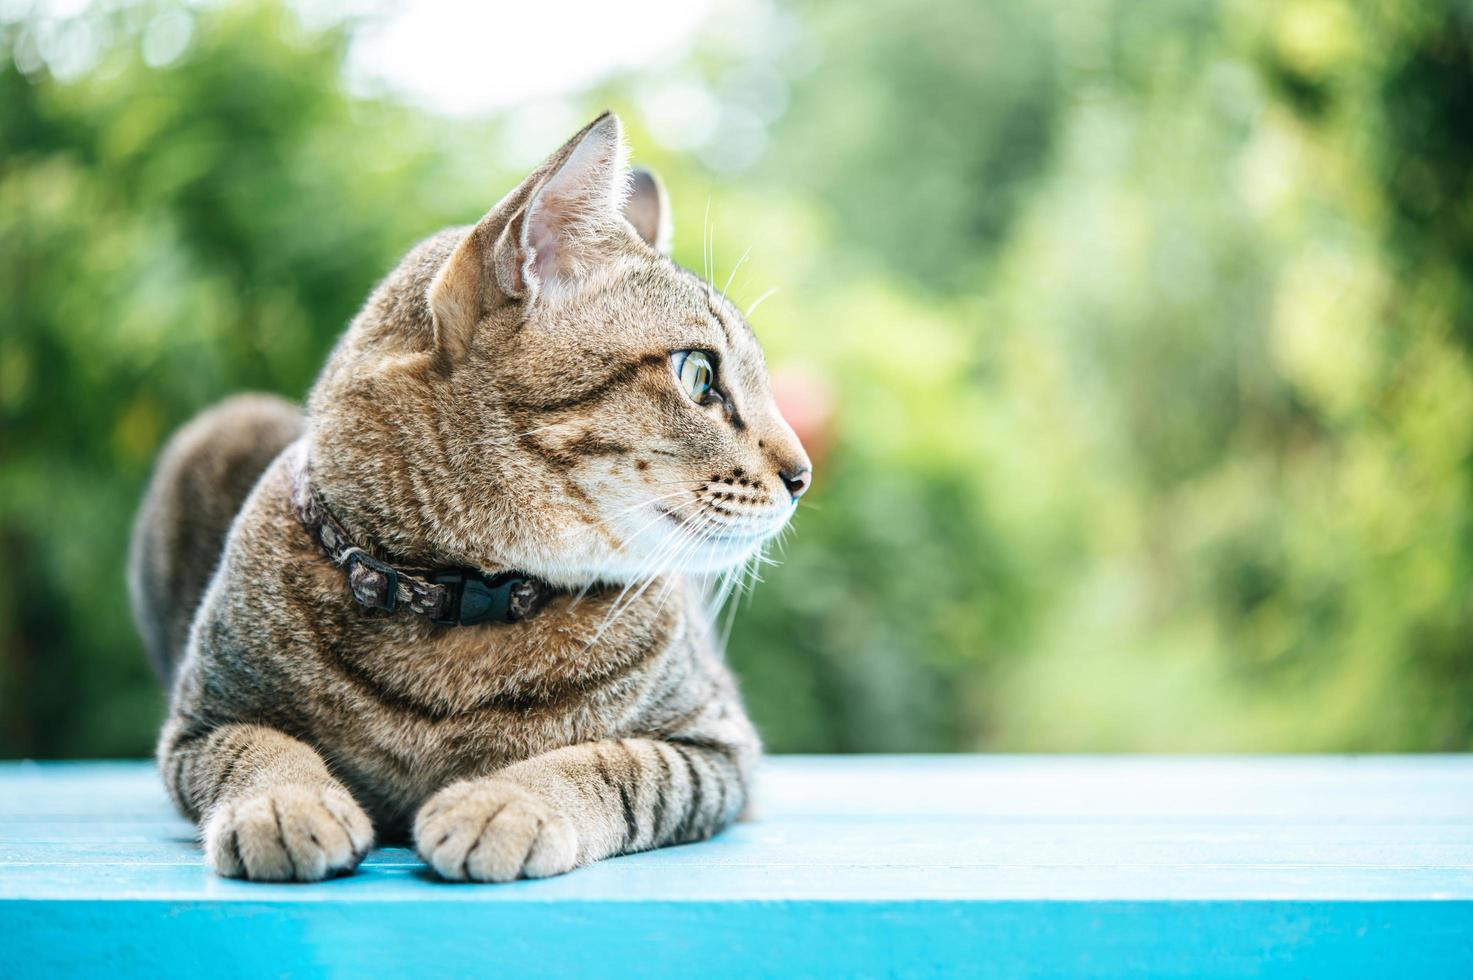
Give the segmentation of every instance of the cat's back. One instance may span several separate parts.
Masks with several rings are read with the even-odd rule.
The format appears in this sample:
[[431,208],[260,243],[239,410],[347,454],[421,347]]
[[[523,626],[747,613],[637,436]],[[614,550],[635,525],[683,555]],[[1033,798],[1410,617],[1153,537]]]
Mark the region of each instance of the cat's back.
[[161,680],[168,685],[187,641],[191,623],[219,559],[228,529],[262,471],[302,430],[301,408],[275,396],[263,394],[240,394],[206,410],[173,434],[158,459],[134,523],[129,550],[128,581],[131,608],[151,662]]

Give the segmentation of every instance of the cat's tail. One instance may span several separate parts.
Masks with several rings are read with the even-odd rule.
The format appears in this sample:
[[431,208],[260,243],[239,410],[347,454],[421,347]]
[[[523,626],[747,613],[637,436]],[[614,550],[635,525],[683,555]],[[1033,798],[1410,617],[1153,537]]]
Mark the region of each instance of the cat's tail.
[[132,612],[153,668],[167,687],[184,652],[193,618],[216,567],[229,527],[257,480],[274,458],[302,434],[304,423],[301,408],[273,395],[246,394],[233,397],[202,412],[172,436],[159,456],[133,527],[128,566],[128,583]]

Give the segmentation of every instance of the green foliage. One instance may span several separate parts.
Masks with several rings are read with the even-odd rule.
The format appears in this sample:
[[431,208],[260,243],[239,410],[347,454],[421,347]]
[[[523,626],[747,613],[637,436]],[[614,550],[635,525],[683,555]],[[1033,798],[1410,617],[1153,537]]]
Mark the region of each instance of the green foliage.
[[[885,2],[793,8],[817,62],[708,43],[692,55],[687,70],[713,78],[780,72],[789,101],[755,170],[720,175],[658,148],[644,131],[637,76],[599,93],[626,114],[638,153],[666,174],[677,209],[677,257],[701,270],[708,197],[719,286],[751,244],[731,290],[741,300],[781,286],[752,319],[776,366],[826,380],[838,403],[833,441],[783,560],[740,608],[730,650],[758,722],[773,749],[1465,749],[1473,746],[1473,522],[1469,518],[1473,391],[1473,17],[1458,3],[1290,0],[1283,2]],[[342,77],[349,27],[312,32],[269,3],[199,13],[183,56],[158,69],[141,60],[138,39],[162,8],[142,5],[90,16],[103,48],[95,69],[64,82],[33,62],[33,24],[0,25],[0,293],[8,302],[0,347],[0,537],[12,574],[0,597],[0,754],[132,754],[148,751],[160,704],[129,625],[120,576],[130,517],[155,450],[173,426],[227,392],[251,386],[300,396],[368,287],[420,234],[477,216],[517,177],[494,152],[504,127],[451,125],[393,103],[350,95]]]
[[155,451],[172,428],[228,391],[258,387],[302,396],[333,341],[375,280],[417,236],[475,215],[464,160],[397,106],[349,99],[340,80],[344,34],[307,35],[278,7],[230,8],[200,19],[188,55],[165,70],[149,69],[137,54],[136,37],[153,11],[137,7],[96,19],[94,29],[115,38],[91,74],[73,84],[19,74],[10,51],[27,43],[25,25],[8,25],[0,84],[0,291],[7,299],[7,324],[0,345],[0,404],[5,433],[0,480],[0,537],[12,564],[12,586],[0,601],[0,740],[4,754],[138,754],[149,750],[160,700],[133,638],[121,577],[130,520]]

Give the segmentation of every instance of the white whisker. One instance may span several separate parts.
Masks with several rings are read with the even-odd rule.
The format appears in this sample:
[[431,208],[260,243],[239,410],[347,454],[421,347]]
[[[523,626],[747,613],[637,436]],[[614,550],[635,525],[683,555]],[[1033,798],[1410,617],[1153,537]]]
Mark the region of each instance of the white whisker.
[[[692,521],[702,515],[698,512],[684,521],[629,580],[612,602],[608,613],[584,648],[584,653],[598,642],[603,634],[639,597],[653,580],[658,577],[660,568],[682,547],[687,536],[692,533]],[[626,598],[637,584],[639,588],[632,597]]]
[[716,523],[714,516],[708,514],[702,523],[697,529],[684,553],[679,558],[674,571],[669,575],[665,585],[657,596],[656,610],[661,609],[666,598],[676,585],[683,581],[686,575],[685,567],[698,551],[698,547],[707,530]]
[[524,437],[536,435],[548,430],[569,425],[576,424],[577,420],[573,419],[563,419],[556,421],[550,422],[534,428],[522,431],[515,434]]
[[701,534],[709,518],[696,515],[702,523],[686,526],[674,540],[673,544],[664,549],[651,571],[643,580],[636,591],[615,611],[611,611],[611,618],[616,618],[638,601],[653,583],[659,579],[663,571],[675,578],[674,570],[679,568],[683,562],[685,554],[698,544]]
[[710,290],[711,282],[711,248],[710,244],[711,222],[711,198],[706,196],[706,214],[701,220],[701,274],[706,280],[706,287]]
[[724,303],[726,299],[728,291],[738,271],[747,258],[751,251],[750,245],[743,253],[731,271],[721,293],[721,298]]
[[[665,574],[665,582],[656,598],[656,610],[662,609],[664,600],[672,589],[684,580],[684,567],[698,550],[705,530],[710,524],[712,519],[708,516],[687,537],[680,550],[670,557],[671,569]],[[652,578],[634,598],[637,599],[656,579]]]
[[678,489],[639,502],[604,518],[605,522],[610,522],[638,509],[669,499],[690,493],[689,489]]
[[[728,587],[722,601],[726,606],[724,620],[717,638],[718,648],[724,653],[729,643],[730,636],[734,625],[735,614],[740,602],[731,601],[731,586]],[[738,584],[745,572],[746,565],[745,561],[733,577],[733,585]]]
[[748,319],[754,314],[759,306],[767,299],[778,291],[778,287],[772,287],[762,293],[747,309],[745,315]]

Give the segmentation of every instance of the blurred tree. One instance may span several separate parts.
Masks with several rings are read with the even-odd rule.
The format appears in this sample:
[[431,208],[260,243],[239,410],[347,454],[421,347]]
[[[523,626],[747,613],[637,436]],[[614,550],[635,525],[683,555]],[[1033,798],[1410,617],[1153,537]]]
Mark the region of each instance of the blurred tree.
[[793,192],[820,197],[833,209],[840,237],[870,249],[887,270],[931,287],[965,287],[975,276],[978,257],[992,254],[1006,236],[1011,220],[1046,167],[1064,97],[1052,22],[1025,0],[1003,0],[982,5],[961,0],[883,0],[865,5],[803,4],[799,12],[820,41],[825,60],[818,83],[799,86],[763,166],[763,175]]
[[[46,755],[147,752],[160,701],[132,640],[121,577],[130,517],[155,451],[172,427],[229,390],[266,387],[300,397],[335,338],[373,283],[415,237],[474,214],[468,185],[454,172],[459,163],[401,108],[347,97],[340,77],[347,35],[341,29],[309,34],[279,5],[230,6],[195,18],[191,45],[167,68],[145,65],[137,43],[154,18],[181,11],[149,5],[97,12],[69,28],[107,39],[91,72],[75,82],[61,82],[40,65],[23,75],[38,29],[27,23],[5,25],[0,37],[0,290],[7,298],[7,325],[0,347],[0,405],[6,436],[0,451],[0,536],[18,574],[0,614],[0,752]],[[422,188],[414,208],[383,207],[407,186]]]

